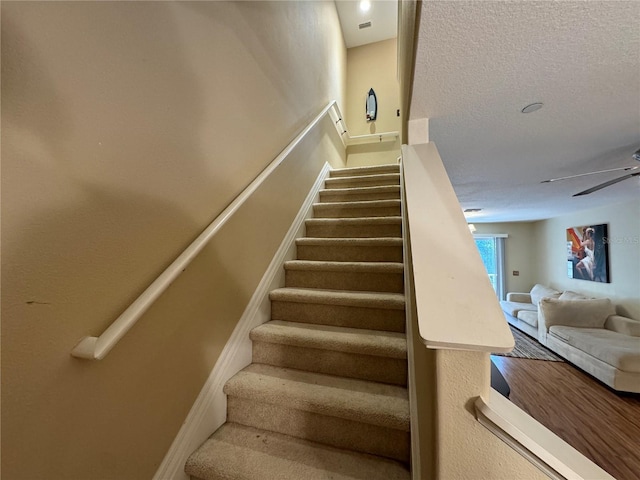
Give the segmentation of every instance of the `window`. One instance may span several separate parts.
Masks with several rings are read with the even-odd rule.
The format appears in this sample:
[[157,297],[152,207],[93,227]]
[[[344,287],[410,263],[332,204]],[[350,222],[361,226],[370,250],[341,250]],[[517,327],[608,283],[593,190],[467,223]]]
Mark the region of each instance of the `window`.
[[475,241],[493,287],[496,294],[500,300],[505,299],[505,284],[504,261],[504,243],[506,235],[474,235]]

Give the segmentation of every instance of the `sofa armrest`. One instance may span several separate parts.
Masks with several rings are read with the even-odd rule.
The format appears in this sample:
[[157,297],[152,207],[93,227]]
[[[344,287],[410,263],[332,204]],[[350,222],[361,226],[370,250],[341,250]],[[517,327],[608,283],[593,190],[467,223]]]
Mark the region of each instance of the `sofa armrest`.
[[607,318],[604,326],[606,329],[614,331],[623,334],[636,337],[640,337],[640,321],[618,315],[612,315]]
[[587,328],[604,328],[605,322],[609,316],[615,315],[615,308],[609,299],[605,298],[599,299],[567,300],[561,300],[554,298],[541,298],[539,305],[539,321],[542,331],[546,333],[552,325],[560,325]]
[[509,292],[508,294],[507,292],[506,300],[510,302],[525,303],[532,303],[531,299],[531,295],[529,293],[517,292]]

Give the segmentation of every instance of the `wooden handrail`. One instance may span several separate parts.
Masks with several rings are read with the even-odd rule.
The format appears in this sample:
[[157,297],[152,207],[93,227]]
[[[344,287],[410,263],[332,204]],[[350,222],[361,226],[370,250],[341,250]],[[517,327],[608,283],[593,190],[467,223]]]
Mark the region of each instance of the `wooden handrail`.
[[[139,319],[185,269],[202,250],[214,236],[265,180],[284,160],[316,125],[330,112],[342,120],[342,116],[336,102],[332,101],[325,107],[250,184],[220,213],[211,223],[149,286],[100,336],[87,336],[81,339],[71,352],[72,356],[83,359],[98,360],[104,358],[117,343],[135,324]],[[338,133],[342,134],[337,125]]]

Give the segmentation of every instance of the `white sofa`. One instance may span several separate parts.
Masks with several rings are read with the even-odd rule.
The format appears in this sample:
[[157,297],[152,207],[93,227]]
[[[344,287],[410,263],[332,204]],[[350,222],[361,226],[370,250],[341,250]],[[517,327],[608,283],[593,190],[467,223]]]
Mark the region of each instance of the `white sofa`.
[[560,298],[542,298],[539,304],[539,338],[546,346],[615,390],[640,393],[640,321],[615,314],[615,308],[609,299],[589,299],[567,291]]
[[563,293],[540,284],[536,284],[529,292],[509,292],[505,301],[499,301],[506,318],[509,323],[520,330],[537,339],[539,338],[538,317],[538,305],[541,299],[546,297],[555,298],[559,297]]
[[535,338],[542,344],[601,381],[615,390],[640,393],[640,321],[615,314],[615,308],[609,299],[594,299],[572,291],[561,292],[537,283],[529,293],[513,292],[507,294],[507,300],[500,303],[508,323]]

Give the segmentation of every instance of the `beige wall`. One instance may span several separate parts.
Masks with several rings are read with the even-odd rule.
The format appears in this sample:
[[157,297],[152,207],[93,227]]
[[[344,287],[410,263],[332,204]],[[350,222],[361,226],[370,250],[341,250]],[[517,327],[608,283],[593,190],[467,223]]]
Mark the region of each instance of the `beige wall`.
[[[347,99],[345,115],[348,129],[352,136],[401,130],[401,118],[395,114],[400,107],[399,86],[397,78],[397,42],[395,38],[348,49],[347,54]],[[348,166],[355,166],[394,163],[400,154],[400,140],[393,142],[378,144],[352,146],[348,148]],[[371,87],[375,90],[378,103],[377,119],[372,122],[366,122],[365,105],[367,93]]]
[[324,161],[344,165],[344,154],[330,136],[332,121],[325,120],[228,223],[204,251],[103,361],[91,362],[70,358],[70,351],[82,336],[100,334],[159,273],[183,250],[332,98],[343,102],[346,82],[346,52],[333,2],[67,2],[2,2],[2,474],[10,479],[149,479],[158,467]]
[[[507,233],[505,258],[507,275],[506,284],[507,291],[529,291],[536,282],[549,285],[559,290],[571,290],[597,297],[608,297],[618,306],[618,313],[640,319],[640,200],[635,200],[620,204],[612,205],[537,222],[519,223],[474,223],[478,233]],[[568,278],[566,267],[566,229],[573,226],[608,223],[610,242],[609,246],[610,274],[611,282],[607,284]],[[518,270],[521,275],[515,278],[512,274],[513,270]]]
[[488,353],[469,351],[440,349],[435,351],[435,358],[437,385],[437,425],[438,437],[437,478],[441,479],[542,480],[548,477],[524,457],[478,421],[475,415],[474,403],[479,394],[487,399],[490,383],[490,365]]
[[[534,233],[534,222],[514,222],[512,223],[474,223],[476,230],[475,234],[507,234],[508,236],[505,240],[505,269],[506,273],[505,286],[505,292],[528,292],[537,281],[536,274],[535,246],[533,237]],[[519,276],[513,276],[513,271],[519,271]]]
[[[541,282],[560,290],[571,290],[597,297],[608,297],[617,305],[618,313],[640,319],[640,199],[627,202],[585,211],[535,223],[535,234],[536,258],[538,258],[536,278]],[[610,237],[609,252],[610,283],[600,283],[568,278],[566,266],[566,229],[575,226],[607,223]]]

